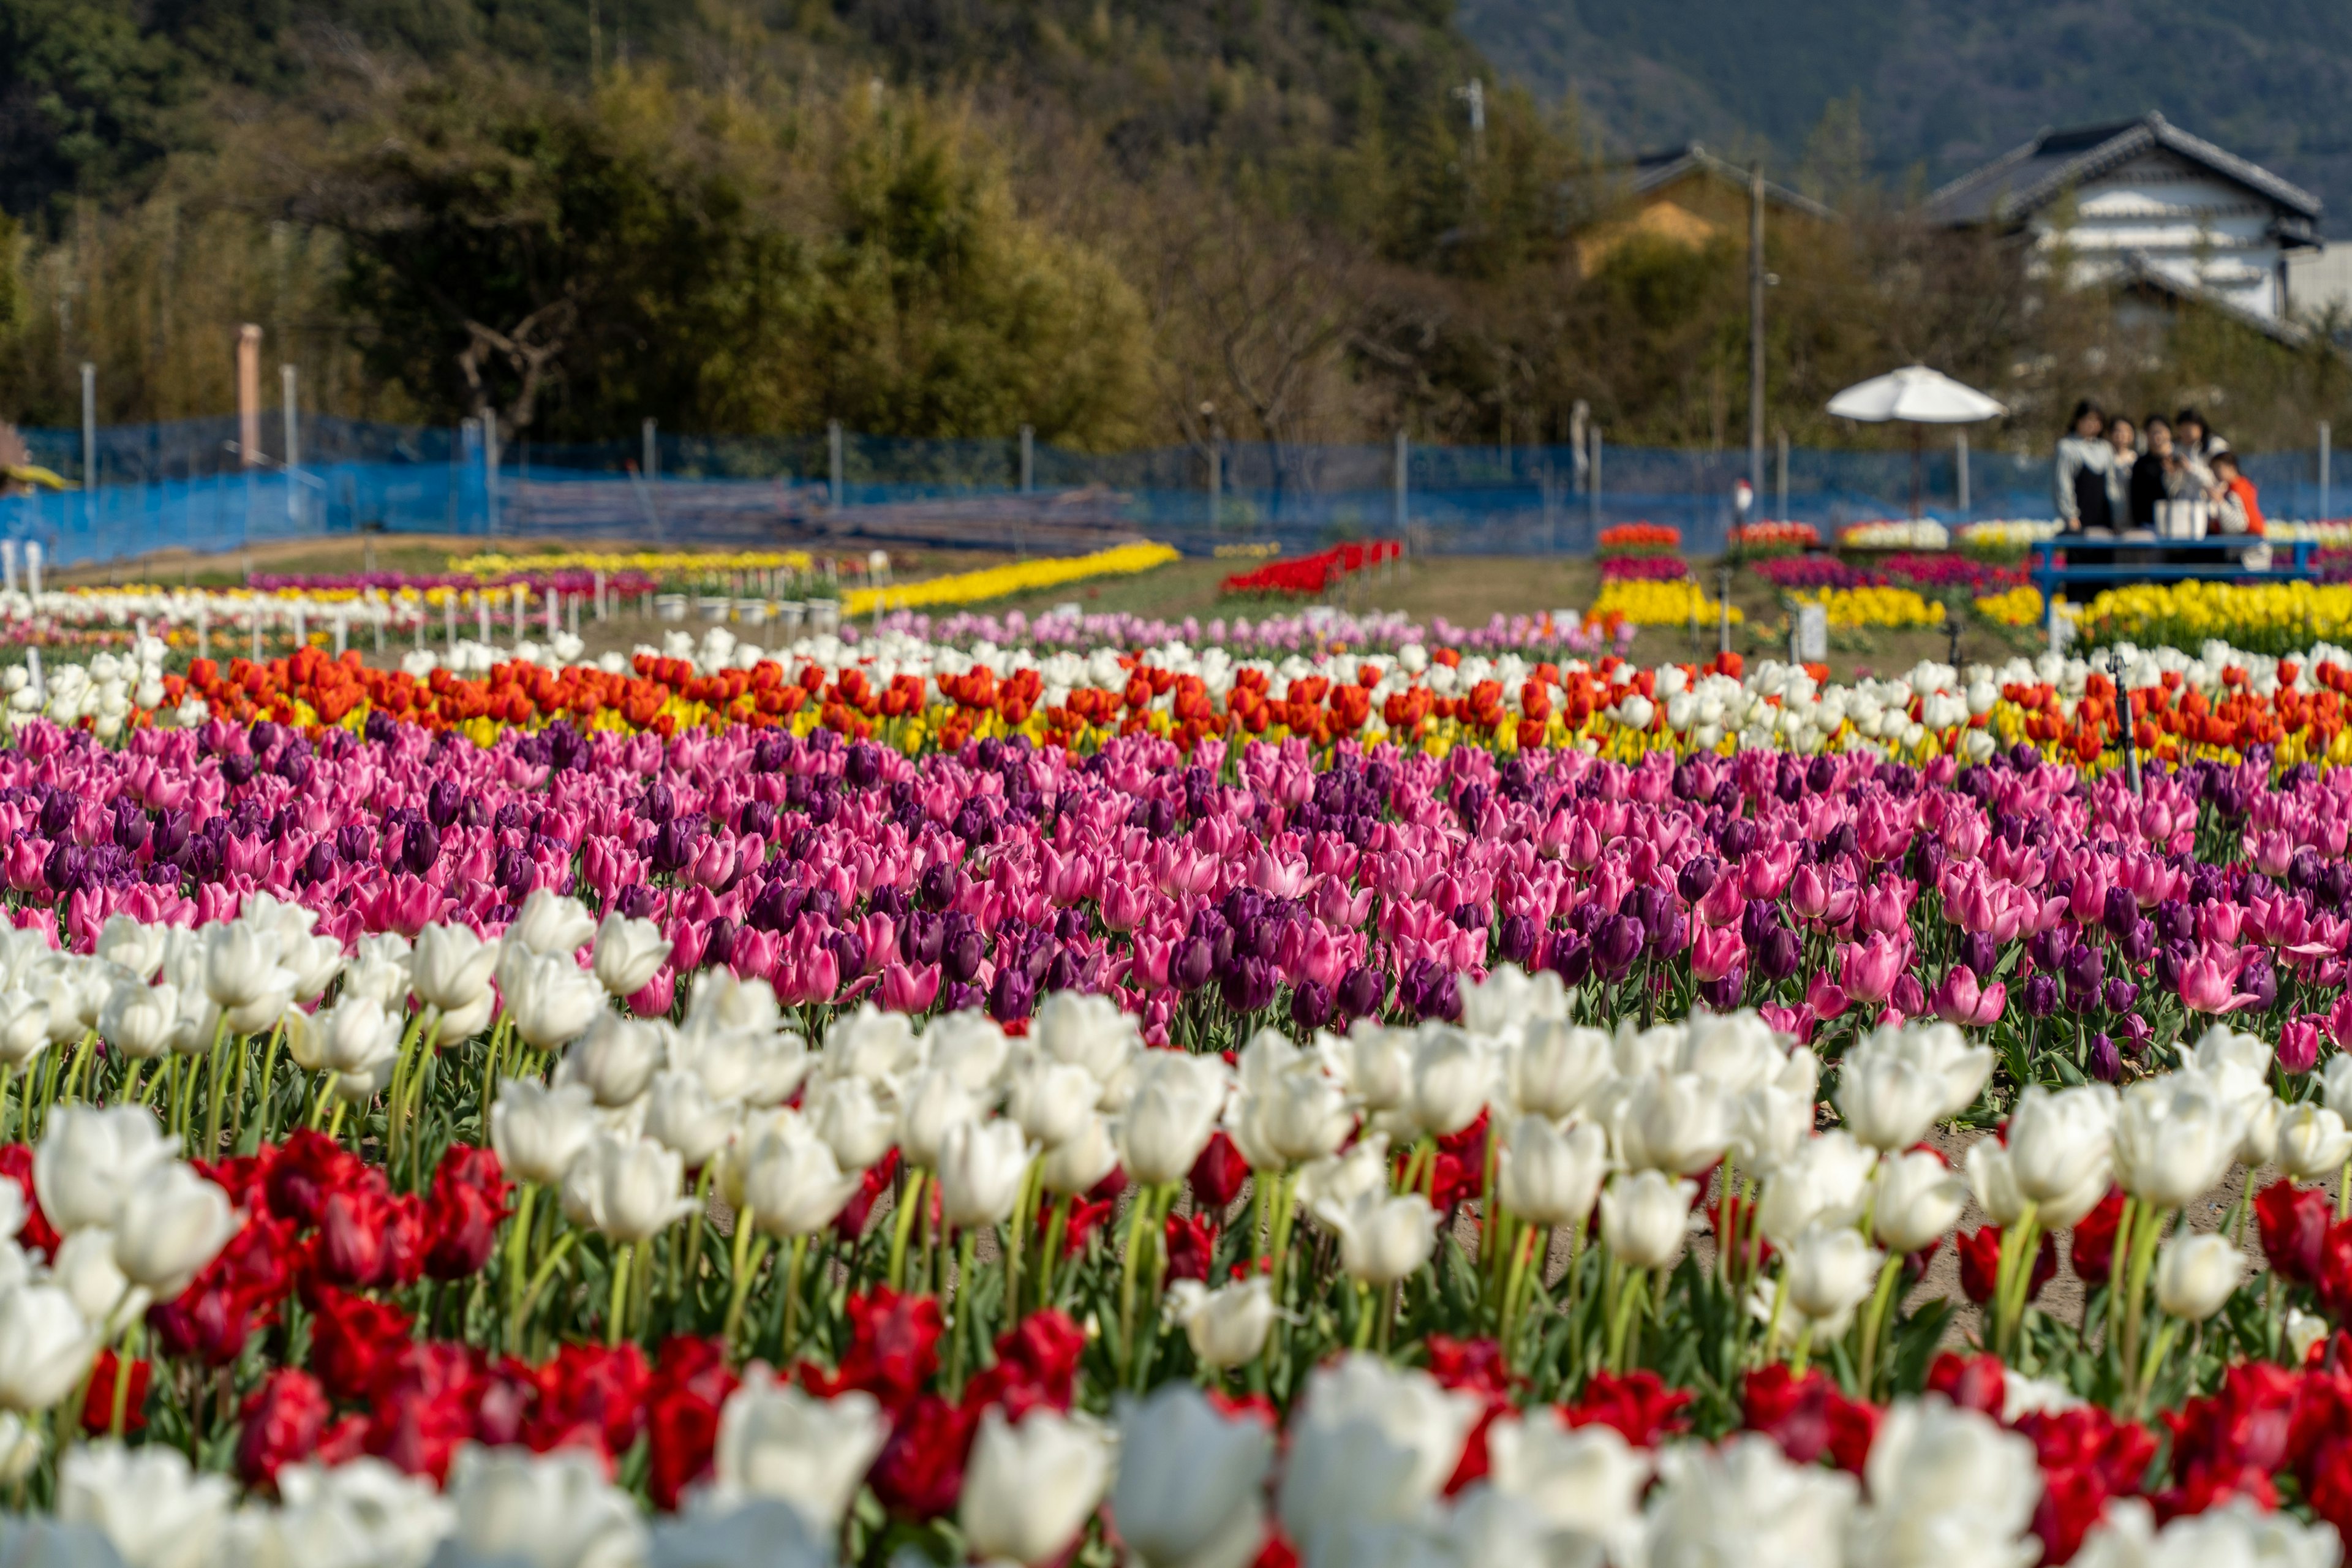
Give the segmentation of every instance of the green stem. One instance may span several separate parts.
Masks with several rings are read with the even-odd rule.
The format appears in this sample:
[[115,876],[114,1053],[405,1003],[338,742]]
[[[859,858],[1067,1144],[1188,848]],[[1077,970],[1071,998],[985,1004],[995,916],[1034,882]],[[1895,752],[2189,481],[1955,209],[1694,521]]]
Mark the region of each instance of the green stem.
[[1885,1321],[1903,1261],[1901,1254],[1890,1252],[1883,1264],[1874,1294],[1863,1321],[1858,1363],[1858,1392],[1864,1400],[1874,1398],[1875,1363]]
[[1155,1204],[1156,1189],[1139,1187],[1132,1203],[1121,1272],[1119,1324],[1121,1373],[1133,1366],[1136,1359],[1135,1314],[1137,1277],[1148,1226]]
[[747,1207],[735,1216],[731,1250],[730,1298],[723,1331],[723,1340],[731,1355],[739,1331],[753,1265],[752,1235],[756,1215],[753,1209]]
[[626,1289],[632,1257],[636,1250],[635,1246],[625,1244],[614,1249],[611,1294],[606,1335],[607,1348],[617,1346],[622,1336],[627,1306]]
[[910,1166],[894,1220],[887,1275],[893,1291],[903,1289],[905,1262],[909,1238],[917,1212],[923,1201],[926,1177],[922,1168]]
[[535,1309],[539,1297],[561,1261],[579,1238],[581,1231],[566,1231],[549,1249],[529,1286],[510,1324],[509,1339],[520,1354],[522,1329]]
[[779,1347],[779,1363],[789,1366],[794,1351],[802,1274],[808,1237],[804,1235],[796,1235],[791,1238],[787,1254],[783,1318]]

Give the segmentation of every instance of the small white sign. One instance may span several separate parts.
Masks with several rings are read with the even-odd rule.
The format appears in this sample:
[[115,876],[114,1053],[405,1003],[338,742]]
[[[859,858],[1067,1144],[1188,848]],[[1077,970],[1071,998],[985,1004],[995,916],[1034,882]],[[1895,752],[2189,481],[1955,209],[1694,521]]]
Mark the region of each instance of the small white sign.
[[1077,620],[1083,617],[1083,605],[1077,601],[1064,601],[1054,605],[1051,613],[1054,617],[1059,619]]
[[1828,627],[1826,607],[1819,603],[1798,605],[1796,627],[1800,662],[1819,662],[1826,659],[1828,649]]

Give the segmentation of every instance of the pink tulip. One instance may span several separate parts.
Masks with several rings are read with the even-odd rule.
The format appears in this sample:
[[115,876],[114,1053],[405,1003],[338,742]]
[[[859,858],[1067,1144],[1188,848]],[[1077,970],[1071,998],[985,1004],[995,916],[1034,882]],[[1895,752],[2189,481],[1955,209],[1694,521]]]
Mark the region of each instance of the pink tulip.
[[1732,925],[1744,914],[1745,903],[1740,879],[1731,874],[1719,875],[1708,891],[1700,900],[1695,911],[1700,923],[1714,926]]
[[2276,1059],[2281,1068],[2289,1074],[2299,1075],[2309,1072],[2317,1061],[2320,1046],[2319,1018],[2311,1015],[2292,1019],[2282,1027]]
[[740,978],[769,978],[775,967],[781,948],[776,932],[748,928],[737,931],[726,966]]
[[1762,850],[1753,850],[1742,860],[1740,877],[1748,898],[1776,900],[1787,887],[1796,867],[1800,846],[1792,842],[1784,842]]
[[1804,998],[1805,1007],[1813,1018],[1822,1021],[1832,1020],[1843,1015],[1851,1004],[1846,993],[1837,984],[1830,981],[1825,972],[1817,971],[1809,984]]
[[1883,932],[1870,937],[1866,942],[1846,944],[1841,948],[1840,985],[1849,1000],[1873,1005],[1887,999],[1905,969],[1905,947]]
[[1860,897],[1855,916],[1863,931],[1889,934],[1904,930],[1907,923],[1907,909],[1891,877],[1882,878]]
[[1954,809],[1945,816],[1939,836],[1947,854],[1953,859],[1965,862],[1974,860],[1983,848],[1988,835],[1981,816],[1974,809]]
[[1249,872],[1250,884],[1273,898],[1290,899],[1297,897],[1306,886],[1307,868],[1301,859],[1276,857],[1270,848],[1261,847],[1252,860]]
[[903,963],[894,963],[883,969],[879,986],[883,1007],[891,1012],[912,1014],[926,1012],[936,997],[941,982],[941,972],[938,963],[911,968]]
[[1737,926],[1711,927],[1701,925],[1693,932],[1690,957],[1692,973],[1698,981],[1713,983],[1743,967],[1747,957],[1744,942]]
[[2234,982],[2242,963],[2236,954],[2208,947],[2182,966],[2178,988],[2184,1005],[2193,1011],[2222,1015],[2254,1002],[2252,994],[2237,991]]
[[1937,1015],[1948,1022],[1966,1027],[1986,1027],[1998,1021],[2005,1008],[2006,986],[1998,982],[1981,987],[1975,973],[1965,964],[1958,964],[1949,971],[1931,996],[1931,1004]]
[[674,998],[677,971],[667,963],[646,985],[628,998],[628,1005],[633,1012],[643,1017],[659,1016],[669,1013]]
[[2237,945],[2246,913],[2242,907],[2227,900],[2220,900],[2200,906],[2197,912],[2197,931],[2200,941],[2209,946],[2230,948]]
[[[1830,882],[1817,865],[1806,865],[1797,871],[1790,883],[1789,895],[1791,910],[1801,918],[1808,921],[1819,920],[1829,909],[1831,899]],[[1715,976],[1701,976],[1711,980]]]

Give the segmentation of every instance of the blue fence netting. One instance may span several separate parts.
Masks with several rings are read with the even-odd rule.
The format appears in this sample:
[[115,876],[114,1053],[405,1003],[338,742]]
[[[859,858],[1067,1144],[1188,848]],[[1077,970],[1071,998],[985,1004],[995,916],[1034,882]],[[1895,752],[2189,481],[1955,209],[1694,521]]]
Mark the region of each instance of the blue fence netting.
[[[289,464],[282,419],[270,412],[250,462],[234,417],[99,429],[90,443],[96,484],[84,486],[84,435],[75,430],[24,430],[33,459],[78,482],[76,489],[0,499],[0,534],[41,541],[52,560],[69,564],[182,550],[201,553],[371,531],[622,539],[643,544],[943,544],[1057,552],[1144,535],[1202,555],[1234,543],[1317,549],[1343,538],[1396,535],[1402,519],[1416,548],[1459,553],[1590,552],[1603,528],[1636,520],[1678,527],[1692,554],[1718,552],[1733,519],[1733,488],[1748,472],[1746,452],[1600,447],[1595,457],[1569,448],[1231,443],[1097,454],[1004,439],[917,441],[849,435],[755,437],[652,437],[579,446],[512,441],[492,454],[478,431],[306,417]],[[1769,456],[1758,513],[1832,528],[1864,519],[1909,515],[1915,489],[1926,514],[1944,521],[2050,516],[2048,456],[1978,451],[1969,458],[1969,506],[1961,508],[1958,453],[1941,442],[1927,451],[1795,449]],[[2287,451],[2246,460],[2271,516],[2326,516],[2318,453]]]

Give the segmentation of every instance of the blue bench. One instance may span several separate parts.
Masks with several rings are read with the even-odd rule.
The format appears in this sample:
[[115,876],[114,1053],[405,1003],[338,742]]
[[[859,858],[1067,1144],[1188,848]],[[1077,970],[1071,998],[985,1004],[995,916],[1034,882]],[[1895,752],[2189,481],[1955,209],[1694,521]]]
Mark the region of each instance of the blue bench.
[[[2030,545],[2029,575],[2047,604],[2054,599],[2056,590],[2074,582],[2094,586],[2153,580],[2207,580],[2238,582],[2286,582],[2315,579],[2315,544],[2308,540],[2271,543],[2273,566],[2261,570],[2248,569],[2241,560],[2246,549],[2263,541],[2250,535],[2210,536],[2202,540],[2123,538],[2093,540],[2080,535],[2063,535]],[[2162,561],[2059,565],[2058,557],[2071,547],[2107,554],[2119,552],[2164,555]]]

